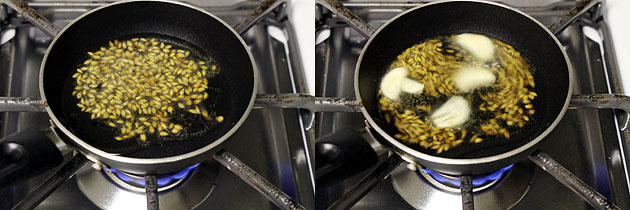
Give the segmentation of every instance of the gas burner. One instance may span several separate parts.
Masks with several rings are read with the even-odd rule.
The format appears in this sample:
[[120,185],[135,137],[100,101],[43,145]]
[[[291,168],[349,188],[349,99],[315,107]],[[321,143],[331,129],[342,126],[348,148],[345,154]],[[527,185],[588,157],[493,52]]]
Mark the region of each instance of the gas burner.
[[[102,171],[107,177],[117,184],[126,189],[138,192],[145,192],[145,182],[144,175],[138,175],[121,171],[111,168],[106,168]],[[175,172],[157,175],[158,192],[164,191],[172,188],[178,185],[201,164],[198,163],[185,169],[178,172]]]
[[[451,192],[460,192],[460,187],[461,182],[459,176],[449,175],[434,171],[430,169],[419,169],[417,173],[423,177],[432,184],[441,189]],[[508,172],[513,168],[514,164],[512,164],[494,172],[480,175],[474,175],[472,182],[474,188],[472,192],[476,192],[484,190],[492,186],[497,183]]]
[[[397,193],[410,205],[417,209],[441,209],[445,210],[456,209],[462,209],[461,202],[451,202],[460,200],[459,179],[455,176],[445,175],[425,169],[419,172],[410,170],[405,167],[400,167],[392,173],[392,183]],[[498,209],[509,209],[519,202],[526,194],[534,177],[534,171],[535,167],[530,161],[522,161],[504,168],[494,173],[484,175],[474,176],[473,188],[476,209],[485,209],[489,210]],[[437,181],[439,178],[441,182]]]
[[[90,167],[85,167],[76,174],[78,187],[86,197],[95,204],[102,209],[142,209],[146,208],[146,202],[144,186],[144,176],[119,171],[114,169],[95,170]],[[215,187],[220,167],[218,163],[214,161],[207,161],[192,166],[178,172],[158,175],[159,204],[161,209],[194,209],[205,201],[209,196]]]

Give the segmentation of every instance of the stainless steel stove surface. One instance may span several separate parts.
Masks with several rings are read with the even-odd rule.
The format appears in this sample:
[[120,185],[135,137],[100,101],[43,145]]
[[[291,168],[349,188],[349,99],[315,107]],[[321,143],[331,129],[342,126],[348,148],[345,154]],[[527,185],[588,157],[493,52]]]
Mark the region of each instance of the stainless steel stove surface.
[[[561,122],[543,142],[540,149],[551,156],[622,209],[630,209],[629,172],[629,133],[621,131],[623,113],[605,109],[580,109],[568,111]],[[575,74],[573,94],[623,93],[608,28],[599,7],[582,16],[558,37],[568,53]],[[551,176],[527,159],[519,162],[491,186],[475,192],[474,196],[476,209],[592,209],[590,205]],[[317,96],[330,97],[354,97],[353,83],[355,66],[359,55],[367,39],[347,24],[337,15],[320,5],[316,12],[316,74]],[[351,209],[462,209],[460,191],[438,186],[433,179],[415,171],[415,167],[400,166],[386,179],[378,184],[357,202]],[[427,2],[401,1],[344,1],[344,5],[375,29],[401,12]],[[531,15],[546,25],[550,25],[573,6],[574,2],[568,1],[501,1],[506,4],[515,6]],[[317,117],[316,137],[347,128],[358,129],[366,126],[362,113],[319,113]],[[371,169],[316,193],[316,209],[325,209],[347,192],[373,169]]]
[[[225,144],[224,149],[233,154],[269,181],[308,209],[314,209],[312,173],[310,169],[312,160],[308,157],[310,135],[301,122],[302,115],[296,109],[254,109],[243,125]],[[181,174],[169,184],[160,188],[160,208],[165,209],[279,209],[275,205],[231,172],[210,158],[188,174]],[[296,53],[295,35],[291,23],[286,17],[286,2],[281,1],[276,8],[265,14],[243,36],[251,51],[259,70],[259,94],[306,92],[303,82],[302,67]],[[0,95],[14,97],[39,97],[38,76],[43,56],[51,39],[23,18],[3,6],[0,10],[0,18],[4,19],[2,32],[15,29],[15,37],[0,47]],[[142,186],[131,186],[115,177],[110,171],[88,163],[73,177],[64,183],[42,202],[35,209],[146,209],[146,201]],[[108,3],[108,1],[42,1],[36,0],[27,2],[56,25],[62,27],[80,15],[94,8]],[[202,7],[234,26],[257,8],[262,1],[190,1],[189,3]],[[31,127],[42,129],[50,126],[48,115],[41,112],[2,112],[0,116],[0,135],[4,136]],[[53,169],[17,186],[0,191],[0,209],[10,209],[57,169]]]

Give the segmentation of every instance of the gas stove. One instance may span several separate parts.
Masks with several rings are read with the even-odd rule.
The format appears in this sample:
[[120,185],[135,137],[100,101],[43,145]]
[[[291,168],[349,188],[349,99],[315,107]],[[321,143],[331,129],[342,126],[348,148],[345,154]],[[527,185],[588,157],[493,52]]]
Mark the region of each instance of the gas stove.
[[[241,127],[225,144],[224,149],[235,156],[221,155],[232,168],[243,165],[239,162],[234,162],[234,156],[258,173],[259,177],[253,176],[254,184],[260,184],[260,190],[270,190],[269,186],[258,182],[262,177],[308,209],[313,209],[314,203],[313,197],[314,185],[311,167],[312,158],[309,157],[311,131],[301,122],[306,115],[295,109],[254,109]],[[293,23],[287,19],[287,1],[196,1],[186,2],[204,9],[216,15],[239,31],[252,53],[260,73],[258,93],[263,94],[306,92],[304,75],[298,54]],[[156,180],[159,193],[159,204],[161,209],[277,209],[279,208],[238,176],[208,156],[207,160],[180,171],[158,175]],[[143,176],[100,166],[89,162],[70,179],[66,181],[38,204],[35,209],[143,209],[147,207],[145,196]],[[43,56],[52,39],[28,21],[26,17],[1,4],[0,17],[3,21],[2,28],[3,42],[0,48],[0,94],[4,97],[39,97],[38,76]],[[44,1],[34,0],[27,3],[60,28],[86,12],[112,1]],[[48,116],[42,112],[1,112],[0,117],[0,136],[4,136],[32,127],[43,129],[51,126]],[[23,183],[0,191],[0,209],[10,209],[38,189],[43,181],[52,175],[70,173],[65,167],[57,167]],[[249,20],[248,24],[236,26],[244,20]],[[266,7],[251,15],[259,6]],[[66,162],[73,161],[66,157]],[[253,177],[250,173],[243,175]]]
[[[630,133],[619,130],[624,126],[624,112],[607,109],[581,109],[572,105],[561,122],[543,142],[540,149],[549,155],[587,184],[624,210],[630,208],[629,149]],[[399,164],[391,158],[380,158],[383,163],[332,186],[316,191],[316,209],[326,209],[331,206],[365,210],[372,209],[462,209],[459,177],[439,173],[411,164]],[[497,172],[473,177],[475,209],[592,209],[589,204],[546,172],[529,160],[522,160]],[[369,31],[355,18],[340,10],[338,6],[327,6],[329,1],[322,0],[316,9],[316,73],[317,97],[356,97],[353,85],[355,66]],[[623,94],[621,83],[609,31],[601,4],[582,15],[558,36],[570,59],[575,76],[573,94]],[[425,1],[358,1],[350,0],[340,2],[359,18],[375,29],[403,11],[429,2]],[[529,14],[547,26],[551,25],[574,5],[574,1],[549,1],[497,1],[517,8]],[[366,123],[361,113],[334,112],[318,114],[316,120],[316,136],[320,137],[333,132],[346,129],[358,130],[365,127]]]

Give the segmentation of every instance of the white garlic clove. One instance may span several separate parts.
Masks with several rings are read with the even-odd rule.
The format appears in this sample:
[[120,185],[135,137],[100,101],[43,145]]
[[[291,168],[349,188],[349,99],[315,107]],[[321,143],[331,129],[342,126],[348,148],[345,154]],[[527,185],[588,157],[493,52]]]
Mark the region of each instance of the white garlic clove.
[[496,77],[491,71],[485,68],[477,67],[467,67],[458,70],[453,76],[453,80],[457,89],[466,92],[495,83]]
[[424,85],[423,84],[412,79],[407,78],[403,78],[401,81],[401,90],[407,93],[414,94],[422,94],[424,87]]
[[381,82],[380,87],[382,91],[384,96],[394,100],[398,99],[400,95],[402,86],[401,80],[407,77],[409,72],[408,68],[404,67],[399,67],[391,70],[384,76]]
[[464,97],[460,96],[453,96],[434,112],[432,113],[430,117],[433,123],[436,127],[445,128],[450,128],[460,126],[469,120],[471,111],[470,105],[468,101]]
[[463,33],[465,34],[456,35],[455,42],[469,53],[479,59],[483,61],[488,61],[494,58],[494,46],[489,38],[483,35],[477,34],[467,33]]

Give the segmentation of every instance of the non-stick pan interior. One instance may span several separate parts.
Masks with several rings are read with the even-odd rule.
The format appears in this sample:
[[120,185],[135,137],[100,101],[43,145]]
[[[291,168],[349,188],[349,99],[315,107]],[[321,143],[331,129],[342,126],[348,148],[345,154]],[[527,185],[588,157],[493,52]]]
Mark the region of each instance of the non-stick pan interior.
[[538,96],[533,102],[536,112],[531,122],[517,132],[511,134],[511,140],[496,136],[487,138],[483,143],[478,144],[466,143],[441,154],[437,154],[432,150],[427,150],[415,145],[407,145],[420,152],[437,156],[453,158],[478,158],[492,156],[510,151],[525,144],[541,135],[561,113],[569,92],[569,70],[562,50],[555,41],[551,35],[535,22],[513,10],[492,4],[477,2],[455,1],[430,5],[412,11],[400,17],[381,30],[365,50],[361,60],[358,74],[360,97],[368,112],[375,122],[392,137],[397,130],[380,119],[377,104],[377,90],[380,79],[396,56],[408,48],[426,39],[438,36],[465,33],[478,33],[501,40],[515,47],[529,62],[534,68],[534,75]]
[[[224,135],[236,124],[246,111],[254,90],[254,71],[249,55],[235,34],[219,21],[204,13],[188,7],[168,2],[140,1],[112,5],[89,14],[73,24],[58,38],[52,47],[45,62],[43,86],[48,105],[62,124],[83,141],[101,150],[129,157],[148,158],[156,158],[173,156],[190,152],[206,146]],[[135,37],[155,38],[174,44],[176,48],[190,49],[194,56],[215,60],[221,72],[209,82],[208,99],[202,102],[208,111],[224,116],[224,121],[220,123],[206,121],[200,116],[180,112],[177,117],[189,129],[178,137],[158,139],[150,135],[147,143],[132,139],[121,141],[114,140],[115,130],[107,126],[101,121],[91,120],[89,114],[79,111],[76,98],[70,94],[75,83],[71,76],[82,61],[88,58],[87,52],[93,52],[115,39],[127,39]]]

